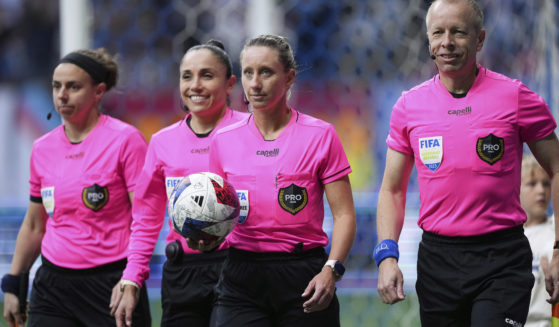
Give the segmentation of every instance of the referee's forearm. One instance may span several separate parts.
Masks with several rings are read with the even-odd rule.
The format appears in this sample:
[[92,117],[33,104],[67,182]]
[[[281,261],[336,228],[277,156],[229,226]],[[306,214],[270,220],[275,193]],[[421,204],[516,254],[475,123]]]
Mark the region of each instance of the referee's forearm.
[[381,189],[379,195],[377,209],[377,226],[378,240],[381,241],[385,239],[390,239],[398,241],[403,226],[406,197],[406,192],[393,192]]
[[11,266],[8,272],[13,275],[17,275],[23,272],[28,272],[40,253],[42,240],[44,235],[44,230],[32,230],[27,225],[23,224],[19,232],[17,237],[15,250]]
[[353,245],[354,240],[356,232],[356,225],[355,216],[350,214],[346,214],[335,219],[333,228],[331,249],[329,259],[339,260],[344,263]]

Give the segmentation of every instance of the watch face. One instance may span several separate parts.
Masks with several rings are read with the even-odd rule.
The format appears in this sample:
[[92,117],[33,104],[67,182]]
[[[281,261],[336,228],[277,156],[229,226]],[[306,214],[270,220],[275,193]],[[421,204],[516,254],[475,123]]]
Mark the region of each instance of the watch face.
[[345,272],[345,268],[341,262],[337,261],[334,266],[334,270],[337,275],[342,276]]

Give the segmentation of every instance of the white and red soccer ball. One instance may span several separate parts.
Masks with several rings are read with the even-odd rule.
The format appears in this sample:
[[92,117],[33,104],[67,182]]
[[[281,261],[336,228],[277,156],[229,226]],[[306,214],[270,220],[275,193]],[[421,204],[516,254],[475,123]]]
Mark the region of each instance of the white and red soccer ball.
[[169,198],[168,207],[168,213],[175,230],[184,237],[196,241],[212,242],[223,238],[230,233],[236,224],[240,213],[240,204],[236,191],[233,186],[219,175],[206,172],[192,174],[181,179],[175,186]]

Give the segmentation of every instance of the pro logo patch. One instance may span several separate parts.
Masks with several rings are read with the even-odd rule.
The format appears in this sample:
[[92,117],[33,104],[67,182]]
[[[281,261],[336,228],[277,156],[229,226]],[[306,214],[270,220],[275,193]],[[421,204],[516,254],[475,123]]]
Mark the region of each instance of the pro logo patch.
[[298,186],[292,183],[290,186],[280,189],[278,195],[278,201],[281,207],[288,212],[294,215],[303,209],[307,205],[308,201],[308,194],[306,189]]
[[105,206],[109,199],[109,193],[107,187],[99,186],[97,183],[91,186],[83,189],[82,194],[82,200],[85,206],[96,212]]
[[484,138],[478,138],[476,146],[476,151],[479,158],[488,163],[492,165],[496,162],[501,159],[504,153],[505,147],[503,138],[494,135],[491,133]]

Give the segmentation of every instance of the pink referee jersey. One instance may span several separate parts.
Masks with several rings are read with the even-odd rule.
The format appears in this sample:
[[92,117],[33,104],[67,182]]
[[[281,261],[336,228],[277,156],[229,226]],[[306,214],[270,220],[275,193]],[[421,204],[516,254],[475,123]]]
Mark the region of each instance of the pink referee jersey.
[[[198,137],[190,128],[186,122],[190,115],[178,122],[161,130],[153,135],[149,144],[145,162],[134,198],[133,213],[134,218],[129,250],[128,263],[123,275],[123,279],[134,281],[141,285],[149,276],[149,262],[165,218],[165,210],[168,198],[174,186],[181,178],[197,172],[209,171],[209,157],[210,141],[217,130],[247,117],[248,114],[232,110],[228,108],[223,118],[208,137]],[[199,253],[199,251],[192,250],[188,247],[184,238],[173,230],[172,224],[169,219],[170,231],[166,238],[167,244],[176,240],[181,241],[184,252],[189,253]],[[219,249],[228,248],[228,242],[223,242]]]
[[481,67],[472,87],[464,98],[454,98],[443,86],[438,75],[432,79],[402,94],[393,109],[387,143],[391,149],[414,156],[418,177],[421,203],[418,224],[424,230],[446,236],[467,236],[483,234],[522,224],[527,219],[519,201],[521,159],[523,151],[523,143],[542,139],[554,131],[556,124],[548,107],[542,99],[520,82]]
[[305,250],[328,244],[328,238],[322,228],[324,213],[323,195],[325,185],[349,174],[351,170],[340,141],[332,125],[291,109],[291,120],[276,140],[270,141],[264,140],[255,124],[252,116],[247,120],[228,127],[218,132],[212,142],[210,153],[210,171],[220,174],[233,184],[237,190],[241,204],[241,213],[240,220],[228,238],[231,247],[254,252],[292,252],[298,243],[302,243]]
[[58,266],[75,269],[83,269],[98,266],[126,258],[132,218],[128,192],[133,192],[145,157],[146,143],[139,131],[130,125],[106,115],[100,115],[98,123],[82,142],[75,144],[70,143],[66,136],[63,124],[35,141],[33,145],[30,168],[30,196],[41,197],[43,205],[50,216],[46,223],[46,230],[42,242],[41,252],[44,257]]

